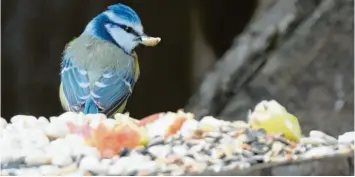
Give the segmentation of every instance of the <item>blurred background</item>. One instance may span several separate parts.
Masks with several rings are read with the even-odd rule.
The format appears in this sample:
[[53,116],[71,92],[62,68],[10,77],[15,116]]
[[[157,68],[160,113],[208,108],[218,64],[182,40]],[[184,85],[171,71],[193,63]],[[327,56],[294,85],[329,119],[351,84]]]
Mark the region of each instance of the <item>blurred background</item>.
[[[148,1],[140,0],[64,0],[58,1],[36,0],[2,0],[2,7],[2,84],[2,116],[10,117],[16,114],[27,114],[48,116],[57,115],[63,112],[59,102],[58,89],[60,78],[60,67],[61,57],[65,44],[81,33],[89,21],[96,15],[105,10],[107,6],[119,2],[128,5],[139,13],[147,35],[162,37],[162,42],[155,48],[138,48],[137,52],[140,60],[141,76],[128,105],[128,110],[134,116],[140,117],[160,111],[175,111],[179,108],[183,108],[207,68],[229,48],[234,37],[243,30],[243,28],[250,19],[256,6],[256,1],[234,2],[229,0],[222,3],[213,0],[177,1],[152,0]],[[209,53],[213,53],[213,57],[206,57],[200,54],[195,54],[194,48],[205,50],[205,44]],[[198,58],[196,62],[193,57]]]
[[[137,52],[140,60],[141,76],[129,101],[127,109],[133,117],[140,118],[156,112],[173,111],[182,108],[200,115],[214,115],[227,120],[245,119],[246,112],[262,99],[275,99],[299,116],[302,125],[306,130],[321,129],[330,134],[336,134],[353,129],[353,88],[354,45],[353,26],[353,1],[345,0],[330,1],[314,0],[250,0],[246,1],[216,0],[181,0],[177,1],[151,0],[62,0],[58,1],[38,0],[2,0],[1,38],[2,42],[1,71],[1,116],[8,119],[17,114],[26,114],[49,117],[61,114],[63,110],[59,102],[58,89],[60,81],[60,69],[61,55],[66,43],[81,33],[88,22],[110,4],[120,2],[131,6],[140,15],[147,34],[162,37],[162,42],[154,48],[138,48]],[[271,35],[277,41],[264,40],[265,33],[272,24],[280,30]],[[233,76],[243,76],[249,72],[246,82],[238,82],[243,79]],[[262,50],[248,50],[260,46],[269,46]],[[253,61],[262,61],[255,70]],[[231,67],[241,63],[245,63],[241,66]]]

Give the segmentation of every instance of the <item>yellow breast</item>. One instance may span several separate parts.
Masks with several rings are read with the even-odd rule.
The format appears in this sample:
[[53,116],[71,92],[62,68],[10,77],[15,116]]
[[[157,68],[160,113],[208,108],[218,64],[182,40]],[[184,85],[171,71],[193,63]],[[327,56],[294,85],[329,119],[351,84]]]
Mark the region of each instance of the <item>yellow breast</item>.
[[137,81],[139,77],[140,73],[140,69],[138,59],[138,57],[135,51],[134,51],[132,55],[134,59],[135,69],[135,81]]

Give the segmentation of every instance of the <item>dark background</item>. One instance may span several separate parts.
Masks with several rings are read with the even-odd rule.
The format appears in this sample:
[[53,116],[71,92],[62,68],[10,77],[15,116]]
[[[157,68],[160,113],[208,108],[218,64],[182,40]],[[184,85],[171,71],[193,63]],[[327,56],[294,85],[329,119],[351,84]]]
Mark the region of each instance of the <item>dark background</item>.
[[[141,0],[62,0],[58,1],[38,0],[2,0],[2,63],[1,67],[2,77],[2,116],[8,118],[16,114],[29,114],[39,116],[51,116],[60,114],[62,110],[59,103],[58,92],[61,55],[65,44],[81,33],[88,22],[96,15],[104,10],[108,5],[119,2],[129,5],[140,15],[146,33],[152,36],[158,36],[162,38],[162,42],[155,48],[138,48],[137,52],[140,60],[141,76],[128,105],[128,111],[134,116],[141,117],[153,113],[163,111],[175,111],[184,106],[200,79],[192,76],[193,64],[192,46],[194,41],[193,32],[195,25],[203,31],[203,36],[212,47],[218,59],[228,48],[235,35],[239,33],[250,19],[256,5],[256,1],[228,1],[200,0],[191,1],[187,0],[172,1],[156,0],[145,1]],[[201,20],[194,19],[192,14],[198,14]],[[203,70],[197,75],[202,75]]]

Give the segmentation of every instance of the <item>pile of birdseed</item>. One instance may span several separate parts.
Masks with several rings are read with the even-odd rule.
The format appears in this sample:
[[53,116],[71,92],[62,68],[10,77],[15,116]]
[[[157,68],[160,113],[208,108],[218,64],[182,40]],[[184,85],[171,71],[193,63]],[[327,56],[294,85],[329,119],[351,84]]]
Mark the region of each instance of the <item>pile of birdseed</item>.
[[[74,113],[68,112],[56,117],[49,118],[18,115],[11,119],[11,123],[7,123],[4,118],[0,118],[0,149],[1,175],[68,175],[72,176],[95,175],[174,175],[195,174],[210,170],[216,172],[234,169],[242,170],[258,164],[278,162],[287,162],[295,160],[318,158],[343,154],[350,154],[354,152],[355,140],[355,132],[349,132],[334,138],[320,131],[313,130],[297,144],[289,141],[281,136],[272,136],[261,130],[250,129],[248,123],[241,121],[229,122],[216,119],[210,116],[204,118],[199,121],[192,119],[186,121],[179,131],[174,135],[167,138],[161,134],[170,117],[177,116],[173,113],[167,113],[154,124],[148,128],[151,139],[146,147],[142,147],[132,150],[125,149],[111,158],[103,158],[97,149],[86,144],[81,135],[69,133],[67,122],[79,123],[81,119],[90,120],[93,127],[98,121],[115,122],[101,114],[84,116]],[[209,125],[209,131],[204,131],[198,127]]]

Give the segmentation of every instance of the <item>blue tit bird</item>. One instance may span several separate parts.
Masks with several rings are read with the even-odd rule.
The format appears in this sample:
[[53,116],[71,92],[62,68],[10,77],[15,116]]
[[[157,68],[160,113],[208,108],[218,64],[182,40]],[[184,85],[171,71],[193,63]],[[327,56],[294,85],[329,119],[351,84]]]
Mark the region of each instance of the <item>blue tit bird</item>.
[[120,4],[108,6],[107,10],[95,17],[90,21],[81,35],[67,44],[63,53],[61,72],[61,80],[59,93],[61,104],[66,111],[81,112],[85,114],[104,113],[109,117],[118,112],[123,112],[126,106],[127,101],[130,96],[140,74],[139,67],[138,58],[134,50],[139,44],[147,46],[155,46],[160,42],[160,38],[156,37],[149,37],[144,33],[142,24],[140,19],[136,12],[126,5]]

